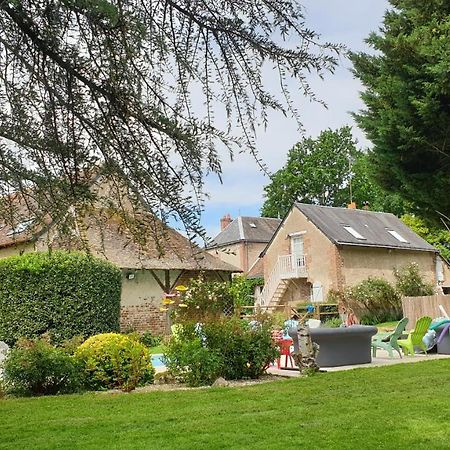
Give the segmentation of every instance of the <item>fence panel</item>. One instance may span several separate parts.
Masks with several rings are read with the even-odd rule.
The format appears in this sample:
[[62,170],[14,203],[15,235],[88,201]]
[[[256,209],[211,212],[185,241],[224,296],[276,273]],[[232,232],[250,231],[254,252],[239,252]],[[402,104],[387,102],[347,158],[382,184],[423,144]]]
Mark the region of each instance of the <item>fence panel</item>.
[[425,316],[429,316],[433,318],[438,317],[443,315],[439,308],[441,304],[450,316],[450,295],[435,295],[433,296],[411,297],[406,297],[402,299],[402,305],[404,317],[408,317],[409,319],[407,330],[409,330],[413,328],[418,318]]

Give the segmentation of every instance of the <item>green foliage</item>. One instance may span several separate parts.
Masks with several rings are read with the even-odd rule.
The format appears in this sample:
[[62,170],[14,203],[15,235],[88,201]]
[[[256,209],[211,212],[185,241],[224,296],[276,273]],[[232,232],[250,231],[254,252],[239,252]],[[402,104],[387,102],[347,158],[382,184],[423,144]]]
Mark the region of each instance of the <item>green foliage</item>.
[[257,278],[249,279],[242,275],[238,275],[233,278],[230,287],[229,285],[229,290],[233,298],[233,302],[235,306],[252,306],[255,300],[254,295],[255,287],[264,285],[264,278]]
[[131,391],[140,384],[153,382],[154,370],[151,364],[150,353],[144,345],[128,336],[114,333],[104,333],[91,337],[81,344],[75,353],[75,357],[79,360],[84,371],[85,383],[88,388],[96,390],[117,388],[126,391]]
[[321,327],[328,328],[339,328],[342,324],[343,323],[342,321],[339,317],[335,317],[326,320],[322,323]]
[[140,342],[149,348],[159,346],[162,342],[162,337],[160,336],[154,335],[149,331],[145,331],[140,337]]
[[364,112],[355,115],[358,124],[373,143],[373,160],[376,165],[377,180],[387,191],[400,193],[402,197],[414,203],[422,216],[439,221],[441,216],[437,211],[450,216],[450,142],[447,135],[450,124],[450,53],[448,44],[450,27],[450,3],[442,0],[419,1],[389,0],[394,8],[386,12],[380,32],[370,34],[366,42],[375,50],[370,54],[360,53],[351,55],[355,74],[366,88],[361,96],[366,108]]
[[229,288],[229,283],[213,281],[205,281],[201,278],[190,281],[189,289],[182,294],[182,304],[187,306],[183,308],[177,308],[174,313],[174,318],[177,322],[202,321],[212,318],[232,314],[234,310],[234,300]]
[[434,289],[432,284],[425,281],[420,272],[419,267],[416,263],[412,263],[400,269],[395,269],[394,274],[396,278],[396,289],[404,296],[408,296],[412,297],[417,296],[428,296],[434,294]]
[[360,323],[363,325],[376,325],[388,322],[397,322],[401,318],[398,313],[388,312],[382,312],[378,313],[371,313],[363,315],[360,319]]
[[221,375],[226,379],[258,378],[263,374],[266,368],[278,355],[278,351],[271,337],[271,325],[269,321],[260,321],[254,324],[233,317],[213,320],[196,327],[194,324],[185,324],[181,333],[176,336],[172,337],[164,353],[167,367],[171,373],[181,381],[194,385],[209,384]]
[[351,177],[350,166],[352,161],[358,153],[353,140],[350,127],[344,127],[335,131],[330,130],[322,131],[317,139],[309,138],[304,139],[298,143],[289,151],[286,165],[272,176],[270,184],[264,188],[266,198],[261,211],[262,216],[275,217],[283,217],[288,211],[294,201],[332,206],[343,206],[349,201],[350,195],[348,187],[348,182]]
[[416,233],[433,246],[440,250],[442,256],[448,261],[450,261],[450,232],[447,228],[430,225],[421,217],[406,214],[401,217],[401,220]]
[[330,206],[341,207],[345,206],[350,202],[350,198],[360,206],[367,202],[372,210],[390,212],[397,214],[402,214],[409,210],[409,206],[397,194],[388,194],[375,183],[373,175],[374,169],[368,155],[358,150],[352,137],[350,127],[343,127],[335,131],[330,130],[322,131],[317,139],[307,138],[296,144],[289,152],[286,165],[272,176],[270,184],[264,188],[266,199],[261,211],[263,216],[273,217],[284,216],[295,201]]
[[64,350],[53,347],[46,340],[38,339],[34,341],[24,340],[19,341],[15,347],[10,350],[6,359],[3,364],[5,389],[9,394],[26,396],[33,395],[49,395],[76,392],[81,389],[81,375],[80,368],[75,358],[68,354]]
[[172,338],[168,343],[164,351],[164,360],[169,373],[181,382],[193,386],[210,385],[221,375],[223,361],[221,357],[203,345],[201,339],[197,336],[191,336],[186,340]]
[[364,316],[376,316],[381,322],[398,319],[402,316],[401,296],[389,282],[382,278],[370,277],[356,285],[346,288],[342,293],[334,293],[335,298],[340,297],[342,303],[347,306],[351,307],[354,311],[360,315],[360,318]]
[[99,332],[119,330],[119,321],[121,282],[121,271],[108,262],[80,253],[53,252],[51,253],[30,253],[0,260],[0,339],[12,345],[19,337],[34,338],[48,332],[53,342],[60,343],[76,335],[89,336]]

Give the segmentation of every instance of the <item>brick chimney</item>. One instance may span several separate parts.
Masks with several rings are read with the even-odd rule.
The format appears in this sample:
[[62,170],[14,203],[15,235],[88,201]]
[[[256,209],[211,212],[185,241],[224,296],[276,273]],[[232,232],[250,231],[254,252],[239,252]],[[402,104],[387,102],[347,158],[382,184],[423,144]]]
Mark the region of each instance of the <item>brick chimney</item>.
[[230,214],[225,214],[220,220],[221,231],[222,231],[231,223],[233,219],[231,218]]
[[352,202],[346,206],[348,207],[346,208],[351,209],[356,209],[356,203],[354,202]]

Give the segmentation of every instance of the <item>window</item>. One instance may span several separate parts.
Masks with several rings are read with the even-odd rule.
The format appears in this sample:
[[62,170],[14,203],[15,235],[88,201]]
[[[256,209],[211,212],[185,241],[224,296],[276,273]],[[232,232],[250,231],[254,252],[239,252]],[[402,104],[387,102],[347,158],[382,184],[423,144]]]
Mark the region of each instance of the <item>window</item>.
[[391,235],[399,241],[403,243],[408,243],[408,241],[404,238],[397,232],[393,230],[387,230]]
[[257,228],[257,227],[255,223],[249,223],[250,227],[253,228]]
[[25,231],[32,225],[33,221],[33,219],[29,219],[19,223],[9,232],[6,234],[9,236],[16,234],[19,234]]
[[343,228],[354,237],[361,240],[366,240],[366,238],[359,233],[353,228],[350,226],[345,226],[344,224]]

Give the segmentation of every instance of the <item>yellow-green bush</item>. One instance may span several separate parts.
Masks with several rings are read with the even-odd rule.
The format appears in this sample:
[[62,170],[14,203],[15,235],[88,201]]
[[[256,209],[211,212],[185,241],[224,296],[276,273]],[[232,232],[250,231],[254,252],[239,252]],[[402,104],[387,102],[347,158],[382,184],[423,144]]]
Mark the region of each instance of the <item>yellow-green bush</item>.
[[125,335],[114,333],[105,333],[93,336],[80,345],[75,353],[76,358],[80,361],[84,369],[86,387],[93,389],[108,389],[117,388],[127,391],[133,390],[137,385],[153,383],[154,372],[149,351],[143,344]]

